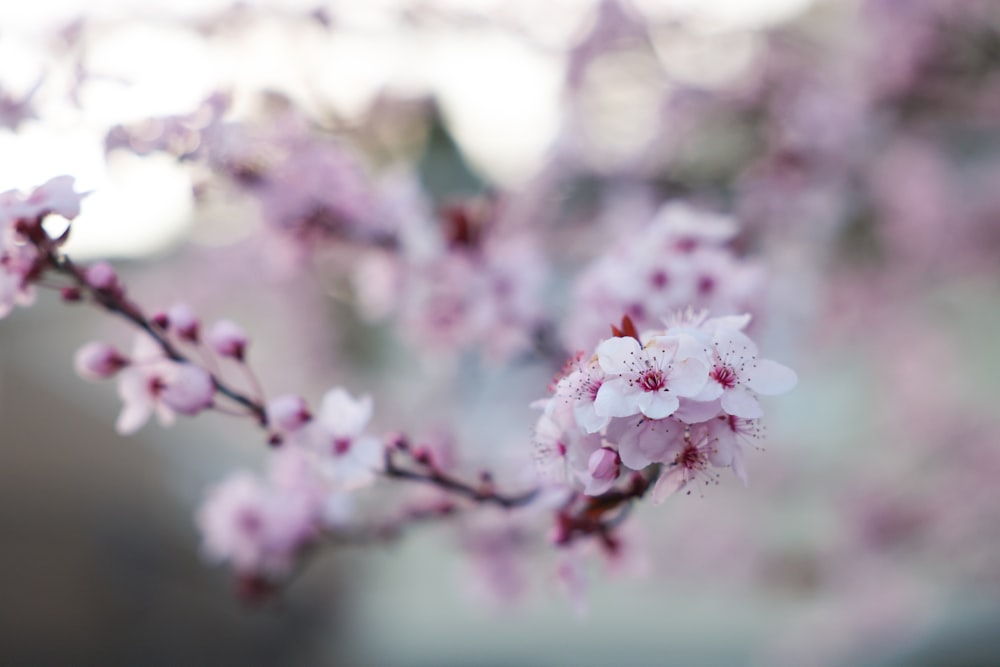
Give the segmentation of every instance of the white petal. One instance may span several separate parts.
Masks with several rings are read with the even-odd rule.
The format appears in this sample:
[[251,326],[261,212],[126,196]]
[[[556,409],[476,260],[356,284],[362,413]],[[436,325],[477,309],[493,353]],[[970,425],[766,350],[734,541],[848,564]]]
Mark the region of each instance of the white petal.
[[679,406],[679,402],[678,398],[665,391],[658,391],[656,392],[643,392],[639,395],[637,403],[640,410],[645,416],[655,420],[666,418],[675,412]]
[[627,468],[638,471],[642,470],[652,463],[652,459],[650,459],[642,449],[640,445],[640,438],[645,425],[637,425],[626,429],[618,439],[617,444],[619,455],[622,462]]
[[742,417],[748,419],[754,419],[762,416],[763,412],[758,402],[754,396],[750,391],[740,387],[734,387],[723,394],[721,401],[722,408],[729,414],[738,417]]
[[584,402],[578,403],[574,406],[574,414],[576,423],[588,433],[595,433],[601,430],[608,424],[610,417],[598,415],[596,411],[594,403]]
[[784,393],[792,389],[797,383],[797,376],[793,370],[775,361],[764,359],[760,359],[755,362],[755,365],[744,372],[747,385],[757,393],[767,395],[775,395]]
[[703,325],[705,329],[713,332],[722,329],[738,330],[743,331],[751,320],[751,314],[744,314],[742,315],[735,315],[709,319]]
[[688,398],[681,398],[678,410],[671,416],[675,419],[688,424],[693,424],[707,421],[718,415],[721,411],[721,406],[719,398],[709,401],[704,401]]
[[372,414],[372,400],[370,396],[364,396],[359,399],[354,399],[345,389],[338,387],[327,392],[323,398],[318,419],[331,435],[338,437],[353,437],[361,433],[370,421]]
[[691,397],[699,394],[708,381],[708,366],[695,359],[687,359],[673,365],[667,382],[671,392],[682,397]]
[[604,341],[598,346],[596,351],[601,369],[605,372],[611,374],[629,373],[632,369],[631,364],[635,363],[636,359],[643,353],[638,341],[630,337],[614,337]]
[[708,355],[706,351],[707,341],[700,340],[694,336],[687,333],[678,333],[677,338],[679,343],[676,354],[676,359],[679,360],[693,358],[703,363],[707,366],[709,365]]
[[614,380],[603,383],[598,392],[594,405],[595,413],[603,417],[626,417],[639,413],[638,398],[636,392],[622,391],[629,388],[627,382],[623,380]]
[[662,503],[667,498],[675,493],[686,485],[687,479],[685,468],[675,467],[668,469],[661,475],[653,489],[652,496],[652,501],[656,504]]
[[383,446],[377,438],[373,437],[364,437],[357,440],[352,444],[351,451],[351,457],[361,465],[369,469],[379,471],[384,468],[385,460],[385,451]]
[[756,344],[742,332],[731,329],[720,329],[713,335],[713,345],[717,354],[725,364],[739,366],[742,362],[746,362],[757,357],[758,351]]
[[738,447],[734,452],[733,459],[731,467],[736,477],[742,482],[744,486],[748,486],[748,478],[744,463],[744,453],[742,448]]
[[116,429],[119,434],[124,435],[129,435],[139,430],[148,420],[152,413],[152,403],[135,401],[125,404],[116,422]]

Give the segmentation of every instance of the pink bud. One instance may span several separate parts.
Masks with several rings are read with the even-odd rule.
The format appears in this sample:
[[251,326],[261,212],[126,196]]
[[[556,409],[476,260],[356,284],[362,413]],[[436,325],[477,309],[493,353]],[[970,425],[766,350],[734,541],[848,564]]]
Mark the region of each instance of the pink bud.
[[616,479],[620,471],[620,464],[617,452],[608,448],[600,448],[592,453],[588,461],[588,468],[592,477],[596,480],[608,481]]
[[93,288],[101,290],[114,290],[118,285],[118,277],[113,267],[109,263],[101,261],[94,264],[87,268],[85,275],[87,283]]
[[98,380],[110,378],[129,363],[128,359],[112,346],[104,343],[95,341],[85,345],[78,350],[74,359],[75,370],[83,378],[89,380]]
[[197,342],[199,338],[200,322],[192,309],[186,303],[177,303],[168,310],[167,317],[170,328],[182,339],[192,342]]
[[169,325],[169,318],[167,314],[162,311],[158,311],[150,318],[150,322],[156,326],[164,330],[168,329]]
[[293,395],[284,395],[271,400],[267,407],[267,415],[269,423],[275,428],[284,432],[293,432],[298,430],[312,419],[305,400],[299,396]]
[[63,300],[67,302],[74,302],[82,300],[82,294],[79,288],[72,286],[61,287],[60,294]]
[[243,360],[248,342],[248,338],[243,330],[236,324],[228,320],[220,320],[214,324],[207,334],[207,341],[210,347],[221,356],[234,358],[239,361]]
[[187,363],[176,364],[176,370],[169,379],[166,386],[160,395],[162,402],[177,413],[190,416],[212,406],[215,392],[215,387],[210,374],[200,367]]

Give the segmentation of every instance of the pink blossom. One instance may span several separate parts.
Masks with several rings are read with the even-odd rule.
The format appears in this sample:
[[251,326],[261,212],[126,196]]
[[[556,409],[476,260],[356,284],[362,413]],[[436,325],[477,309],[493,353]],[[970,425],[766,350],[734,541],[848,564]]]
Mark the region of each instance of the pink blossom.
[[370,395],[355,399],[346,390],[338,387],[327,392],[324,396],[316,418],[295,434],[298,441],[318,455],[335,487],[340,490],[349,491],[366,486],[374,482],[376,475],[384,466],[384,447],[376,437],[364,434],[372,415],[372,401]]
[[169,328],[181,338],[190,342],[196,342],[199,340],[200,328],[200,321],[190,306],[185,303],[176,303],[166,313]]
[[37,256],[37,252],[34,247],[26,244],[21,245],[10,242],[5,243],[5,235],[8,241],[14,234],[12,230],[5,231],[0,226],[0,320],[12,311],[15,306],[28,306],[35,302],[35,289],[27,277],[33,269]]
[[717,441],[703,425],[689,428],[684,435],[671,449],[672,457],[665,467],[654,487],[652,497],[655,503],[663,502],[666,498],[683,489],[696,480],[700,480],[707,484],[718,483],[718,475],[710,471],[717,452]]
[[111,290],[117,288],[119,284],[118,277],[116,272],[110,263],[102,261],[90,265],[85,271],[85,276],[87,283],[92,287],[99,290]]
[[706,424],[710,438],[714,439],[715,445],[715,451],[712,458],[713,465],[720,467],[731,467],[737,478],[746,486],[749,483],[744,461],[746,447],[756,447],[756,441],[760,439],[762,428],[758,419],[748,419],[727,415],[720,415],[714,419],[708,420]]
[[659,419],[669,416],[679,408],[679,397],[693,397],[701,391],[707,381],[708,370],[703,363],[693,358],[677,358],[680,339],[676,337],[659,336],[653,338],[644,346],[632,337],[617,337],[606,340],[597,347],[598,362],[609,377],[601,386],[596,397],[595,408],[598,415],[614,417],[626,417],[640,413],[652,419]]
[[596,356],[585,362],[575,364],[576,368],[557,383],[553,400],[571,403],[577,424],[587,432],[592,433],[600,431],[608,424],[610,417],[598,415],[595,408],[595,403],[598,392],[605,379],[605,373],[599,364]]
[[621,470],[621,461],[616,451],[606,447],[601,447],[593,452],[588,459],[587,466],[587,477],[584,492],[588,495],[599,495],[609,490],[617,479]]
[[292,433],[299,430],[311,420],[312,416],[303,397],[295,395],[282,395],[269,401],[266,409],[269,425],[278,431],[284,433]]
[[281,576],[290,571],[301,549],[316,533],[323,504],[324,490],[299,464],[292,453],[283,452],[276,455],[269,481],[265,482],[248,473],[234,473],[214,487],[197,513],[196,522],[202,535],[204,552],[208,558],[218,561],[229,561],[239,573]]
[[579,427],[574,418],[572,409],[566,403],[553,399],[546,406],[545,412],[537,422],[533,442],[536,468],[543,482],[555,485],[565,485],[577,482],[586,485],[592,478],[589,470],[590,456],[605,444],[602,435],[598,433],[588,433]]
[[35,216],[42,217],[49,213],[54,213],[70,220],[74,219],[79,215],[81,201],[88,193],[79,193],[74,191],[75,180],[73,176],[65,175],[55,177],[38,187],[25,199],[25,203],[33,212]]
[[686,426],[672,418],[656,420],[634,417],[617,419],[608,430],[608,439],[616,443],[621,462],[630,469],[640,471],[655,462],[667,462],[676,448],[677,443],[683,436]]
[[215,390],[213,378],[204,370],[189,363],[179,363],[165,358],[153,341],[141,334],[136,340],[132,357],[134,363],[119,374],[118,392],[123,405],[116,427],[120,434],[130,434],[140,429],[154,412],[164,426],[172,424],[176,413],[190,416],[212,406]]
[[220,355],[242,361],[248,344],[248,338],[243,329],[236,324],[228,320],[220,320],[211,327],[206,336],[206,341],[213,350]]
[[713,359],[706,390],[697,398],[702,399],[721,397],[721,406],[728,414],[748,419],[761,417],[763,412],[754,394],[775,395],[787,392],[797,384],[797,377],[794,371],[774,361],[758,358],[757,346],[743,333],[734,329],[721,328],[712,336],[711,351]]
[[89,380],[100,380],[109,378],[128,365],[129,361],[127,357],[114,347],[105,343],[94,341],[85,345],[78,350],[74,358],[74,366],[77,373],[83,378]]
[[80,212],[80,201],[89,193],[78,193],[73,190],[75,181],[72,176],[65,175],[52,178],[25,197],[20,192],[13,190],[0,194],[0,229],[19,220],[31,224],[35,223],[52,212],[70,220],[76,218]]

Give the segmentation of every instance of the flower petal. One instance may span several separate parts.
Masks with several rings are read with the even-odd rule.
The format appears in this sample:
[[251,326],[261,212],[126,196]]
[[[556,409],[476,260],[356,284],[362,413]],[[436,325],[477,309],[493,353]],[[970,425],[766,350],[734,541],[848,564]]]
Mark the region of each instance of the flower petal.
[[596,414],[603,417],[627,417],[639,413],[638,398],[637,393],[627,391],[628,385],[626,381],[619,379],[604,382],[598,391],[594,404]]
[[596,349],[599,364],[604,373],[615,374],[628,373],[632,371],[632,365],[638,357],[643,353],[638,341],[630,337],[615,337],[603,341]]
[[668,469],[661,475],[653,489],[652,496],[652,500],[654,504],[659,504],[685,486],[688,480],[686,470],[680,467],[675,467]]
[[775,395],[784,393],[792,389],[797,383],[797,376],[793,370],[775,361],[764,359],[760,359],[755,362],[754,366],[745,372],[746,384],[757,393],[767,395]]
[[740,387],[734,387],[723,394],[721,401],[722,408],[729,414],[738,417],[742,417],[748,419],[753,419],[763,416],[763,411],[754,395],[747,389]]
[[637,403],[640,411],[648,418],[656,420],[666,418],[675,412],[679,406],[679,399],[666,391],[657,391],[655,392],[643,392],[639,394]]
[[682,397],[691,397],[697,395],[705,386],[708,381],[708,367],[696,359],[691,358],[674,364],[671,369],[668,382],[671,392]]

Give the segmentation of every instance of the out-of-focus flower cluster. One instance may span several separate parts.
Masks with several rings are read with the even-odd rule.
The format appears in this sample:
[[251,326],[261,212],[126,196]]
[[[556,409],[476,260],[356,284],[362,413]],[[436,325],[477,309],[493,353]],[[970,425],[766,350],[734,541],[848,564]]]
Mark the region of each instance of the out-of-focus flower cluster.
[[[811,383],[797,456],[773,456],[744,502],[766,503],[773,521],[788,520],[787,506],[820,517],[793,537],[775,538],[729,517],[689,502],[656,535],[677,540],[696,525],[726,525],[671,555],[717,580],[836,596],[843,633],[914,624],[920,607],[906,602],[932,586],[989,582],[996,596],[996,505],[988,490],[1000,467],[990,440],[997,418],[976,407],[984,391],[962,392],[962,369],[988,360],[953,330],[968,301],[990,302],[1000,256],[1000,190],[992,186],[1000,172],[1000,12],[981,0],[822,2],[793,21],[758,32],[690,26],[615,0],[605,0],[562,50],[561,122],[546,156],[519,190],[470,181],[469,168],[432,91],[413,100],[386,92],[350,123],[289,91],[213,93],[193,111],[111,127],[105,150],[168,154],[187,169],[198,206],[233,205],[253,219],[242,230],[262,269],[320,284],[337,301],[329,348],[352,354],[342,338],[365,339],[390,368],[363,378],[372,396],[355,397],[339,385],[311,407],[302,393],[267,399],[249,366],[250,336],[230,320],[209,327],[186,305],[149,313],[133,302],[111,264],[74,265],[60,253],[66,233],[42,219],[77,216],[80,199],[69,177],[56,178],[31,193],[0,193],[0,318],[51,286],[68,302],[87,302],[126,318],[139,329],[131,352],[92,342],[76,355],[77,371],[88,380],[116,378],[123,407],[117,429],[131,433],[150,420],[222,410],[253,418],[273,449],[265,474],[236,473],[212,489],[197,519],[207,555],[249,576],[280,583],[314,551],[342,539],[384,541],[419,521],[449,519],[481,587],[505,603],[524,595],[539,556],[526,546],[546,535],[560,557],[546,566],[578,602],[585,588],[585,558],[599,553],[611,569],[641,560],[641,526],[624,522],[633,503],[715,484],[725,467],[747,482],[746,452],[762,442],[762,396],[782,394],[797,382],[792,370],[760,356],[755,340],[814,372],[857,374],[871,401],[849,419],[823,410],[851,410],[836,381]],[[505,380],[525,369],[547,379],[567,358],[534,422],[487,418],[471,396],[499,409],[541,393],[500,398]],[[391,425],[401,396],[449,425],[438,438],[375,430],[374,413]],[[26,93],[0,95],[0,125],[32,123],[43,82]],[[419,490],[377,505],[381,515],[350,507],[357,494],[385,491],[386,482],[413,482]],[[829,474],[817,474],[808,438],[838,437]],[[495,454],[532,452],[540,478]],[[439,374],[415,380],[400,368],[416,359]],[[928,576],[928,561],[962,563],[946,576]],[[497,30],[523,38],[533,32],[513,19]],[[885,594],[885,606],[870,604],[874,589]],[[442,171],[455,187],[436,190]]]

